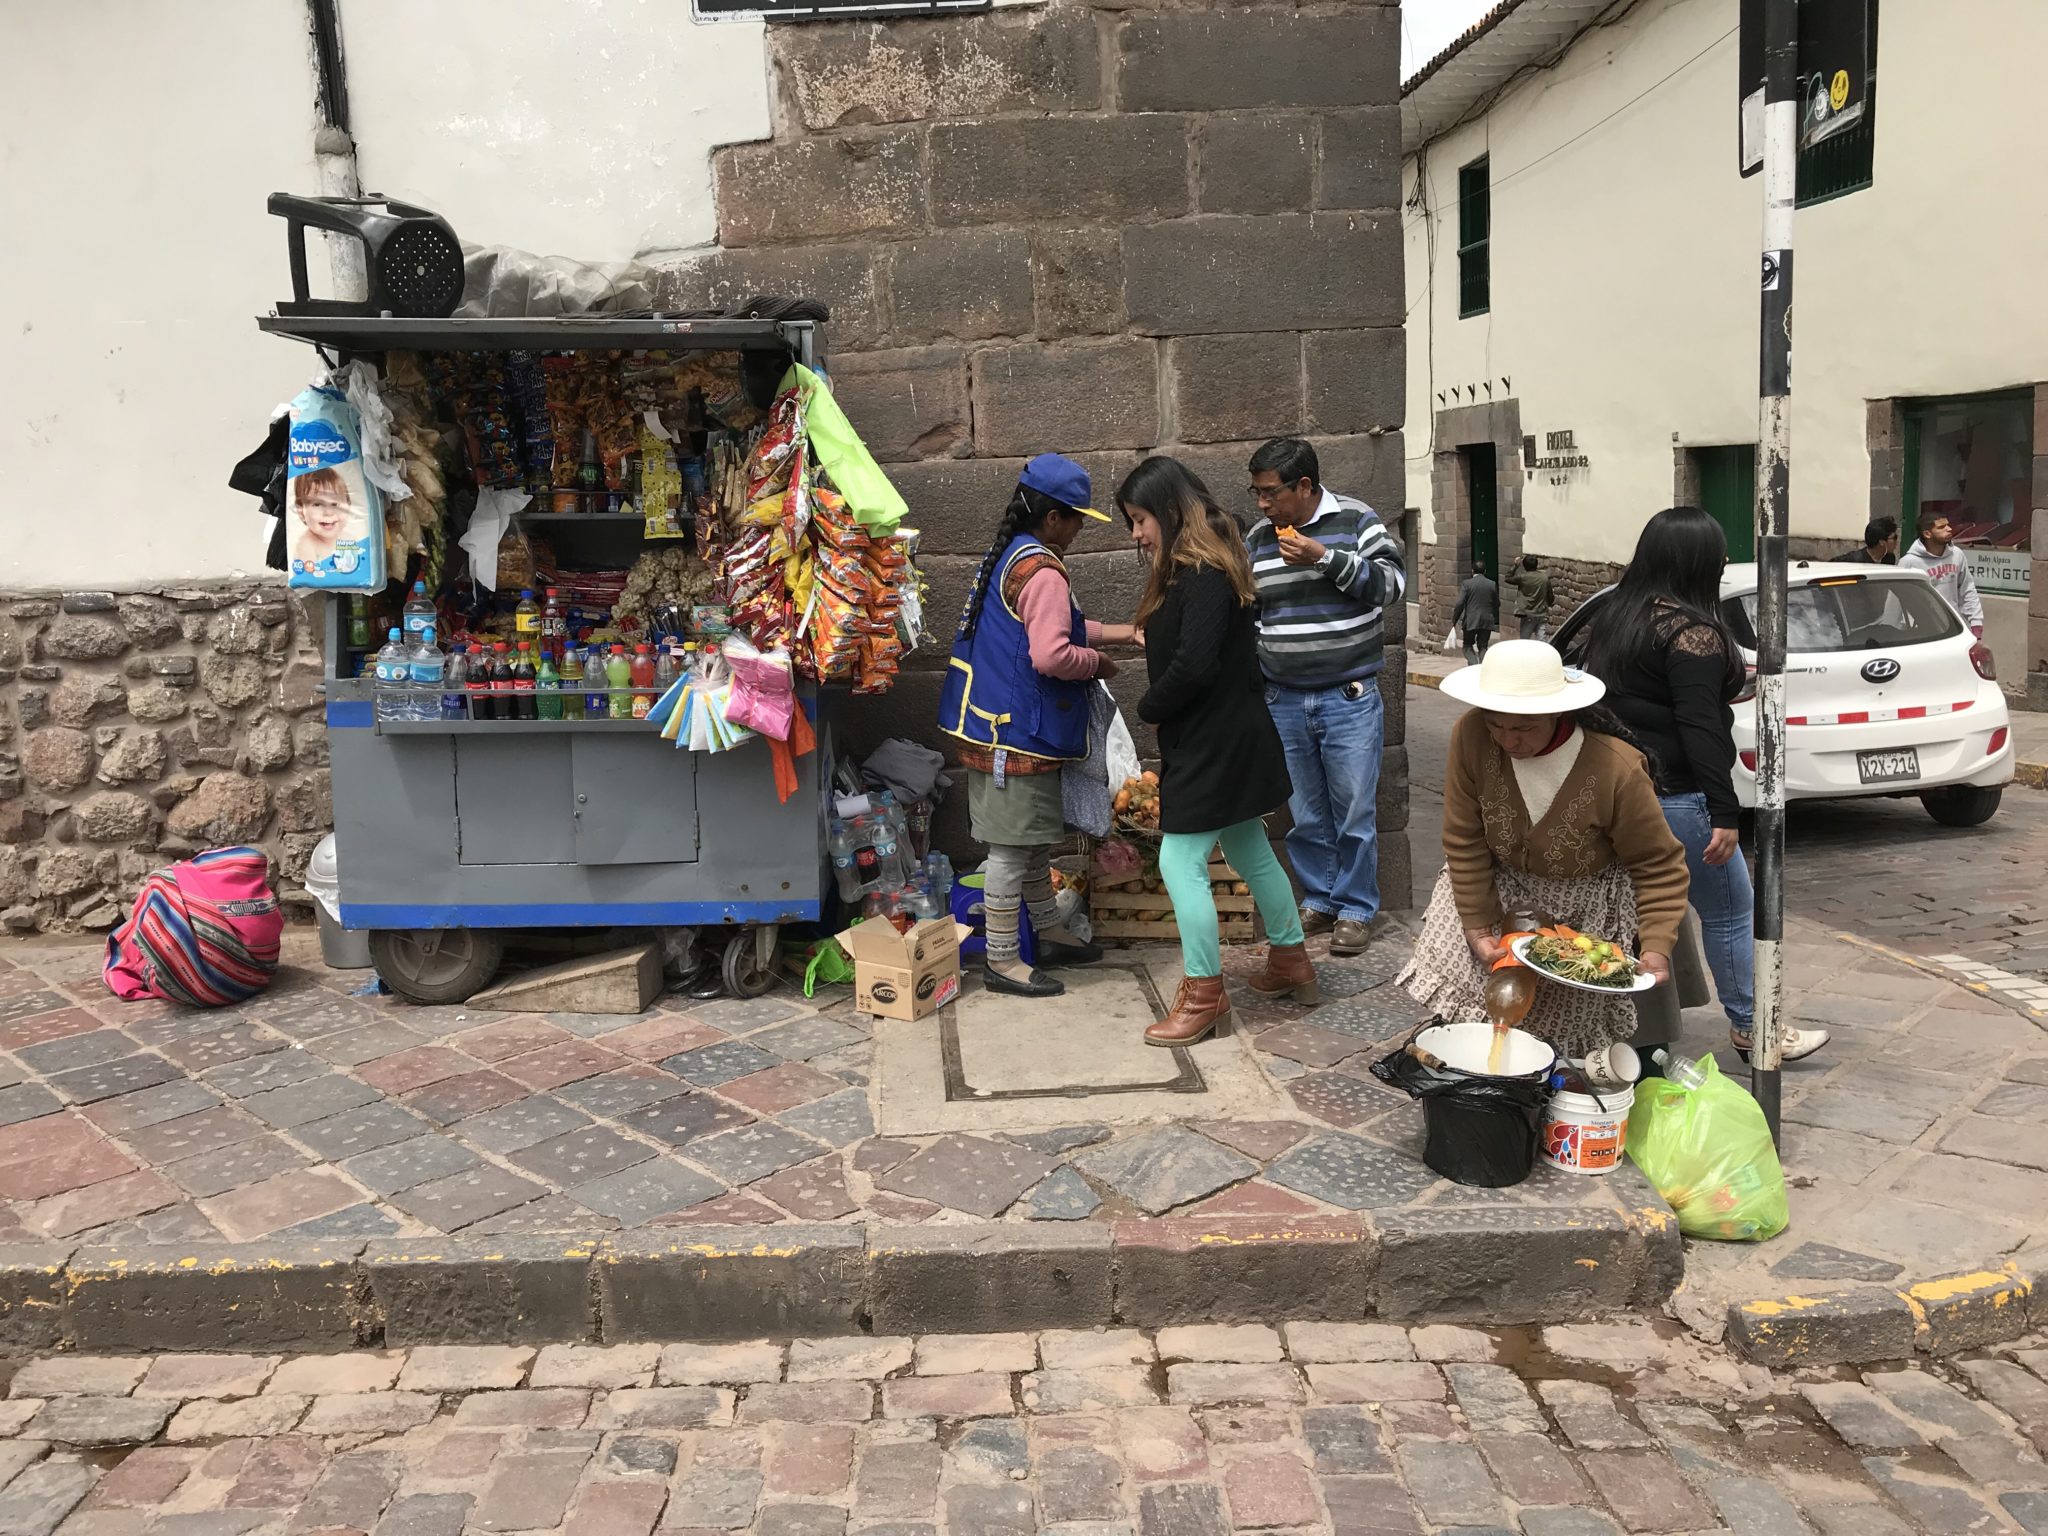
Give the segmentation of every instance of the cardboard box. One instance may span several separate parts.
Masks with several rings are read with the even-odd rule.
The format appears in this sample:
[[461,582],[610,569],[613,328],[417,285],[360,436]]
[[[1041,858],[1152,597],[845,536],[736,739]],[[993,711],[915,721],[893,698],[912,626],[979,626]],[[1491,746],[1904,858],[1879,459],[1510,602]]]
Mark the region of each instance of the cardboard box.
[[836,936],[855,964],[855,1005],[861,1012],[880,1017],[904,1020],[920,1019],[955,1001],[960,992],[960,944],[973,930],[948,918],[936,918],[899,933],[891,923],[878,919],[862,922]]

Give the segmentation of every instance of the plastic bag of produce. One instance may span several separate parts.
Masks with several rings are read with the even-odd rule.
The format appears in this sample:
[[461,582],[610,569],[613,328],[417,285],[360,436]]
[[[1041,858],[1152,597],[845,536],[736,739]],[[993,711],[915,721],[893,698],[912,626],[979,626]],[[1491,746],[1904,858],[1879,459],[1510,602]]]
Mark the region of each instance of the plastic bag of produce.
[[1699,1063],[1706,1081],[1694,1090],[1664,1078],[1647,1079],[1638,1086],[1628,1125],[1626,1151],[1677,1214],[1683,1234],[1733,1241],[1763,1241],[1783,1231],[1789,1220],[1786,1187],[1778,1156],[1761,1108],[1749,1093],[1723,1076],[1710,1056]]

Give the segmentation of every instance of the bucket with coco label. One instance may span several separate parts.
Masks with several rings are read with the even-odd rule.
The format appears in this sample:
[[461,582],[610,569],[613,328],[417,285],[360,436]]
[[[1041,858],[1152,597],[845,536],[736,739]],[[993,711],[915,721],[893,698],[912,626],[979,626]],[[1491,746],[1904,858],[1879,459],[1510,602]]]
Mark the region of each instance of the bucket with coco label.
[[1634,1097],[1634,1089],[1626,1086],[1597,1095],[1561,1090],[1553,1093],[1541,1121],[1541,1149],[1544,1159],[1557,1168],[1579,1173],[1610,1174],[1619,1164],[1626,1137],[1627,1121]]

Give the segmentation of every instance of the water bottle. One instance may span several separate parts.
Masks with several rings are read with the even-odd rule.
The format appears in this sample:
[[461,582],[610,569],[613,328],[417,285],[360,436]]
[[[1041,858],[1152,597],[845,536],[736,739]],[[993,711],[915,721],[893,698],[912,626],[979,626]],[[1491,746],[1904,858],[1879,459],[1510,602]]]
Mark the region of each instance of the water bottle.
[[607,655],[600,646],[590,645],[583,650],[582,665],[584,680],[584,717],[592,719],[602,719],[608,716],[609,708]]
[[929,853],[924,862],[925,875],[941,905],[942,911],[950,909],[954,873],[948,856],[941,852]]
[[458,645],[453,647],[447,661],[439,707],[440,718],[444,720],[462,720],[467,716],[465,696],[469,681],[468,657],[466,647]]
[[409,650],[408,661],[410,688],[408,718],[423,721],[438,718],[442,707],[441,695],[447,662],[437,643],[437,632],[431,624],[419,631],[418,642]]
[[840,898],[849,904],[857,900],[862,893],[862,882],[857,866],[851,833],[845,822],[835,819],[830,824],[828,844],[835,878]]
[[903,886],[908,874],[900,850],[900,837],[891,817],[883,815],[874,819],[874,846],[879,875],[884,887],[893,890]]
[[410,660],[402,639],[402,628],[394,627],[389,630],[386,645],[377,653],[374,672],[375,714],[380,722],[406,719],[408,706],[407,694],[410,680]]
[[1651,1051],[1652,1058],[1661,1068],[1666,1079],[1689,1091],[1696,1091],[1705,1087],[1709,1078],[1700,1061],[1658,1047]]
[[410,596],[402,608],[404,638],[408,646],[416,646],[423,631],[437,622],[436,606],[428,595],[424,581],[415,581]]
[[848,837],[853,859],[857,892],[864,894],[871,894],[881,889],[883,884],[876,850],[872,819],[861,814],[855,817],[848,827]]

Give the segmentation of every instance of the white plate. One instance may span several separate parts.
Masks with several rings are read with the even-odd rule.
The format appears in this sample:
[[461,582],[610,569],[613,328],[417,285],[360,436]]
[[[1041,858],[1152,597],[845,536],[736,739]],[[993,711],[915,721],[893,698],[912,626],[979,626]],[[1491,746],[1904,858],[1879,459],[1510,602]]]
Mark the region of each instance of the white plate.
[[1528,961],[1525,952],[1538,935],[1523,935],[1512,940],[1508,948],[1533,974],[1544,980],[1587,992],[1609,996],[1625,996],[1650,990],[1655,984],[1655,977],[1649,973],[1638,969],[1629,987],[1613,987],[1573,980],[1547,970]]

